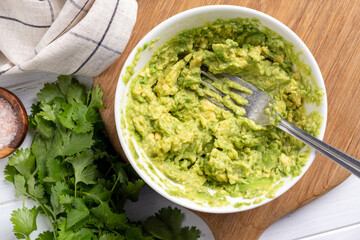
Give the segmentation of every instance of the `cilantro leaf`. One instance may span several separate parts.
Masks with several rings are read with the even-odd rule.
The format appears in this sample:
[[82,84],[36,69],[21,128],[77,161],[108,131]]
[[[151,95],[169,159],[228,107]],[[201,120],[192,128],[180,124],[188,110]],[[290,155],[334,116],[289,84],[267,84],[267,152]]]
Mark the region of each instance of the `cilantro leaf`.
[[88,108],[88,110],[86,114],[86,120],[90,123],[95,124],[93,123],[101,122],[101,118],[98,110],[94,108]]
[[85,133],[93,130],[93,126],[91,122],[88,121],[87,117],[88,107],[82,104],[78,104],[73,106],[77,106],[77,111],[73,114],[73,118],[76,124],[74,128],[74,131],[78,133]]
[[67,95],[66,96],[67,102],[70,104],[72,104],[76,102],[85,104],[86,102],[86,89],[84,85],[80,84],[77,80],[73,79],[73,81],[70,87],[68,87]]
[[60,231],[59,232],[58,240],[70,240],[68,239],[75,240],[91,240],[96,239],[95,236],[91,230],[87,228],[82,228],[82,229],[76,232],[71,230],[63,231],[64,230]]
[[92,164],[94,160],[94,157],[92,153],[88,151],[84,151],[84,152],[79,153],[72,157],[67,158],[66,160],[71,163],[74,169],[75,177],[75,186],[78,182],[82,182],[86,184],[95,184],[98,173],[96,166]]
[[61,121],[62,125],[67,128],[72,129],[75,127],[75,124],[72,118],[73,118],[73,113],[77,110],[75,109],[76,107],[72,105],[74,104],[70,104],[64,103],[66,104],[63,104],[62,108],[64,111],[58,116],[60,121]]
[[38,101],[47,103],[51,102],[54,98],[58,97],[60,98],[64,98],[64,96],[61,92],[56,83],[47,83],[43,86],[45,87],[37,94]]
[[200,236],[200,231],[195,227],[190,227],[192,228],[186,227],[185,227],[181,229],[180,234],[181,239],[188,240],[195,240],[199,238]]
[[26,182],[25,177],[19,174],[16,174],[14,177],[14,181],[16,196],[22,196],[20,195],[26,196],[27,194],[26,185],[25,187]]
[[163,240],[172,240],[173,238],[173,234],[171,230],[168,225],[158,218],[154,216],[150,216],[152,217],[147,218],[144,225],[146,230],[152,235],[157,238]]
[[53,126],[52,122],[45,119],[41,115],[37,114],[38,115],[35,115],[33,119],[35,123],[36,127],[36,131],[43,135],[46,138],[51,138],[53,135],[54,130],[54,126]]
[[66,129],[61,125],[57,125],[57,129],[55,131],[53,139],[49,140],[49,150],[47,153],[47,158],[54,158],[60,156],[72,155],[90,148],[94,143],[93,136],[93,132],[84,133],[82,134],[76,133]]
[[12,166],[8,165],[7,164],[4,171],[5,177],[6,175],[5,179],[10,182],[14,183],[14,177],[17,172],[16,168]]
[[37,104],[32,104],[31,109],[31,114],[28,116],[28,120],[29,126],[35,129],[36,127],[36,122],[34,118],[36,114],[40,112],[41,110],[39,101]]
[[81,103],[74,102],[73,104],[67,104],[63,106],[64,110],[59,116],[59,118],[61,122],[65,127],[73,130],[78,133],[85,133],[90,131],[93,129],[93,125],[87,120],[87,116],[88,108],[87,106]]
[[89,215],[90,213],[89,209],[87,207],[84,202],[79,198],[77,198],[73,200],[72,205],[74,208],[68,213],[67,217],[66,226],[66,230],[70,229],[72,227],[76,224],[83,223]]
[[139,194],[140,190],[143,186],[144,185],[144,181],[139,179],[134,182],[134,183],[129,181],[129,182],[126,183],[121,185],[119,192],[120,193],[128,198],[132,201],[137,201],[138,199]]
[[200,235],[200,231],[193,227],[191,228],[185,227],[181,229],[180,227],[184,216],[178,208],[173,209],[170,207],[166,207],[168,208],[163,208],[159,210],[159,212],[155,214],[155,216],[150,217],[145,221],[144,225],[146,230],[155,237],[162,240],[190,240],[197,239]]
[[58,87],[62,94],[65,96],[67,95],[68,89],[70,87],[73,80],[73,76],[67,75],[62,75],[58,77]]
[[60,158],[48,158],[46,162],[46,167],[48,175],[45,177],[43,179],[44,182],[52,182],[63,181],[67,175],[71,174],[71,173],[67,167],[63,164]]
[[63,194],[65,195],[60,195],[59,199],[59,203],[64,205],[65,204],[71,204],[71,203],[74,199],[75,198],[67,194]]
[[128,178],[127,174],[124,169],[124,164],[120,163],[115,163],[113,167],[116,169],[117,175],[117,181],[119,181],[121,183],[125,183],[129,181]]
[[32,175],[27,181],[28,189],[28,193],[32,196],[40,201],[43,198],[44,194],[44,188],[42,184],[38,183],[36,185],[36,181],[34,177]]
[[35,230],[37,230],[36,221],[37,216],[40,210],[36,207],[31,208],[33,209],[29,209],[24,207],[24,208],[16,210],[13,211],[11,215],[11,219],[10,219],[13,224],[13,231],[15,232],[15,236],[19,239],[29,239],[29,235]]
[[35,158],[33,154],[31,153],[30,149],[21,149],[18,151],[10,157],[9,158],[8,164],[11,166],[15,167],[17,171],[27,179],[31,178],[32,173],[33,168],[34,170],[35,164]]
[[96,109],[104,108],[102,99],[103,97],[103,92],[97,84],[95,87],[96,88],[91,89],[88,94],[88,98],[87,101],[89,108],[98,108]]
[[180,226],[184,216],[178,208],[171,209],[173,208],[170,207],[166,207],[168,208],[162,208],[156,215],[156,217],[160,219],[164,222],[168,224],[174,234],[178,235],[179,234]]
[[100,202],[97,200],[104,201],[108,200],[111,196],[112,192],[109,190],[107,190],[103,183],[99,182],[101,183],[97,182],[99,183],[95,185],[94,186],[88,193],[90,194],[83,198],[88,198],[92,199],[96,202]]
[[102,234],[99,239],[100,240],[125,240],[125,237],[120,235],[117,235],[113,233],[104,233],[106,234]]
[[105,226],[110,229],[116,229],[123,230],[127,228],[127,224],[128,224],[127,218],[125,214],[119,214],[112,212],[108,204],[104,202],[100,202],[102,203],[97,207],[93,208],[90,210],[93,215],[97,218],[99,222],[98,222],[101,226]]
[[51,105],[47,103],[43,103],[45,104],[40,104],[40,107],[42,111],[37,114],[37,116],[41,116],[42,117],[46,120],[50,121],[55,122],[56,118],[56,113]]
[[68,188],[65,184],[61,182],[57,182],[54,187],[53,185],[51,188],[50,202],[52,208],[48,210],[52,213],[52,214],[55,220],[57,216],[57,215],[65,211],[64,207],[60,203],[60,199],[59,199],[62,194],[68,190]]
[[63,182],[57,182],[54,187],[54,189],[56,192],[58,196],[65,195],[63,194],[69,193],[70,190],[68,185],[67,185]]
[[46,170],[46,161],[48,148],[46,143],[47,143],[45,139],[40,135],[37,135],[34,139],[31,146],[31,150],[35,157],[36,161],[36,167],[38,171],[39,180],[40,182],[44,176],[45,178]]
[[58,127],[55,133],[54,140],[53,144],[57,151],[57,154],[61,156],[70,155],[83,151],[89,148],[93,145],[94,142],[92,138],[93,134],[93,132],[85,133],[77,133],[69,131],[67,131],[60,127]]
[[54,239],[54,235],[53,233],[49,231],[45,231],[45,232],[40,233],[36,239],[37,240],[52,240]]
[[131,226],[130,228],[126,230],[125,235],[127,240],[153,240],[153,238],[149,236],[145,236],[143,235],[143,231],[141,227],[139,226]]

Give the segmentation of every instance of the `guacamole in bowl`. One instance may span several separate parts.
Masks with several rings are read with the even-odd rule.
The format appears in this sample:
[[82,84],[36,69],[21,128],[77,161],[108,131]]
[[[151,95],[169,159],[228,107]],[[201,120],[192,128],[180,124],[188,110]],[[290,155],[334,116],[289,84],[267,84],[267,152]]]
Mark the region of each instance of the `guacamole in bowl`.
[[[312,68],[306,63],[293,43],[265,25],[261,19],[245,17],[219,18],[195,26],[181,30],[160,42],[162,35],[151,51],[151,56],[147,58],[137,72],[133,71],[134,65],[128,63],[121,80],[128,84],[123,94],[122,104],[120,110],[120,125],[122,145],[128,148],[127,157],[142,177],[168,198],[187,207],[202,211],[219,212],[241,211],[260,205],[272,199],[288,189],[302,174],[308,163],[312,150],[299,141],[274,126],[261,126],[244,116],[244,110],[241,105],[246,105],[246,100],[230,94],[224,101],[233,98],[239,105],[235,105],[232,113],[215,105],[204,97],[204,88],[200,83],[202,65],[206,64],[210,73],[228,73],[239,76],[267,93],[275,102],[275,109],[288,121],[315,136],[319,136],[324,120],[320,107],[324,102],[324,90],[314,77]],[[225,88],[240,88],[232,82],[225,79],[220,87]],[[140,52],[133,59],[137,62]]]

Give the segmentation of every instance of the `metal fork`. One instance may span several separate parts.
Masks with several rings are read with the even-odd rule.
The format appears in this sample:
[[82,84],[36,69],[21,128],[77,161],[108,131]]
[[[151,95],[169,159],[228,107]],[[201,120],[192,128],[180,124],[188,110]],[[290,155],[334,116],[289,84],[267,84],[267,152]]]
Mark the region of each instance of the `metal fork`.
[[[236,76],[228,74],[219,74],[251,90],[252,94],[245,94],[244,92],[231,88],[232,91],[245,98],[249,103],[245,105],[241,105],[246,111],[245,117],[251,119],[256,123],[263,126],[271,125],[271,120],[280,119],[276,126],[280,129],[284,131],[298,139],[327,157],[358,177],[360,178],[360,161],[329,145],[283,119],[278,113],[270,115],[264,111],[270,107],[275,102],[265,93],[255,86]],[[215,87],[208,82],[201,80],[201,83],[220,95],[225,98],[226,94]],[[213,98],[205,94],[206,98],[218,106],[226,110],[231,111],[231,110],[217,101]],[[214,81],[220,80],[213,75],[202,70],[201,74]]]

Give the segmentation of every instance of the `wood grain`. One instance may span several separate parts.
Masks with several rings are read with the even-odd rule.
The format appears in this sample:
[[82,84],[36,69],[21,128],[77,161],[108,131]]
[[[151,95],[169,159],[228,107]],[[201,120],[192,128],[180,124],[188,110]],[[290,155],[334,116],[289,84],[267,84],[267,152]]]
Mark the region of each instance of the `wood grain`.
[[[120,153],[121,149],[116,132],[113,112],[115,89],[121,69],[128,55],[141,38],[155,26],[169,17],[175,14],[191,8],[207,5],[226,4],[244,6],[264,12],[278,19],[292,29],[305,43],[313,54],[318,63],[323,75],[327,91],[328,101],[328,123],[324,140],[335,147],[355,157],[360,159],[360,79],[359,75],[360,61],[360,1],[356,0],[341,1],[337,0],[325,0],[321,1],[305,0],[301,1],[283,0],[262,0],[258,1],[250,0],[239,1],[221,0],[199,0],[195,1],[189,0],[178,1],[174,0],[159,1],[147,0],[139,0],[138,18],[128,45],[120,58],[98,77],[94,79],[94,84],[99,84],[105,90],[104,101],[106,108],[101,113],[112,142]],[[321,155],[318,155],[310,169],[294,187],[277,199],[261,207],[241,213],[220,215],[201,213],[196,213],[205,220],[212,230],[216,239],[258,239],[262,232],[276,220],[320,196],[335,187],[347,178],[349,173]]]

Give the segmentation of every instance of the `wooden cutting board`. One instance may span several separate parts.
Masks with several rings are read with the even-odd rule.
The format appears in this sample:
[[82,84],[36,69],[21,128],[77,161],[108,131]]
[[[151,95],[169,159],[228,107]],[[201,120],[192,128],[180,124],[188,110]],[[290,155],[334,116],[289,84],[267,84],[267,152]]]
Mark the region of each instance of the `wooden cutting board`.
[[[328,98],[328,120],[325,137],[325,141],[356,158],[360,158],[360,56],[360,0],[325,0],[321,1],[305,0],[300,1],[284,0],[239,1],[203,0],[138,0],[138,18],[127,47],[118,60],[113,63],[110,67],[94,80],[94,84],[98,84],[105,90],[104,99],[105,109],[101,114],[112,142],[118,151],[121,151],[120,145],[116,132],[114,118],[114,99],[116,86],[121,69],[128,55],[142,37],[158,24],[173,15],[188,9],[206,5],[225,4],[249,7],[266,13],[276,18],[292,29],[307,45],[317,61],[324,77]],[[264,230],[278,219],[322,195],[342,182],[348,177],[349,173],[319,154],[310,169],[294,187],[277,199],[258,208],[241,213],[217,215],[213,214],[197,213],[211,228],[216,239],[258,239]]]

